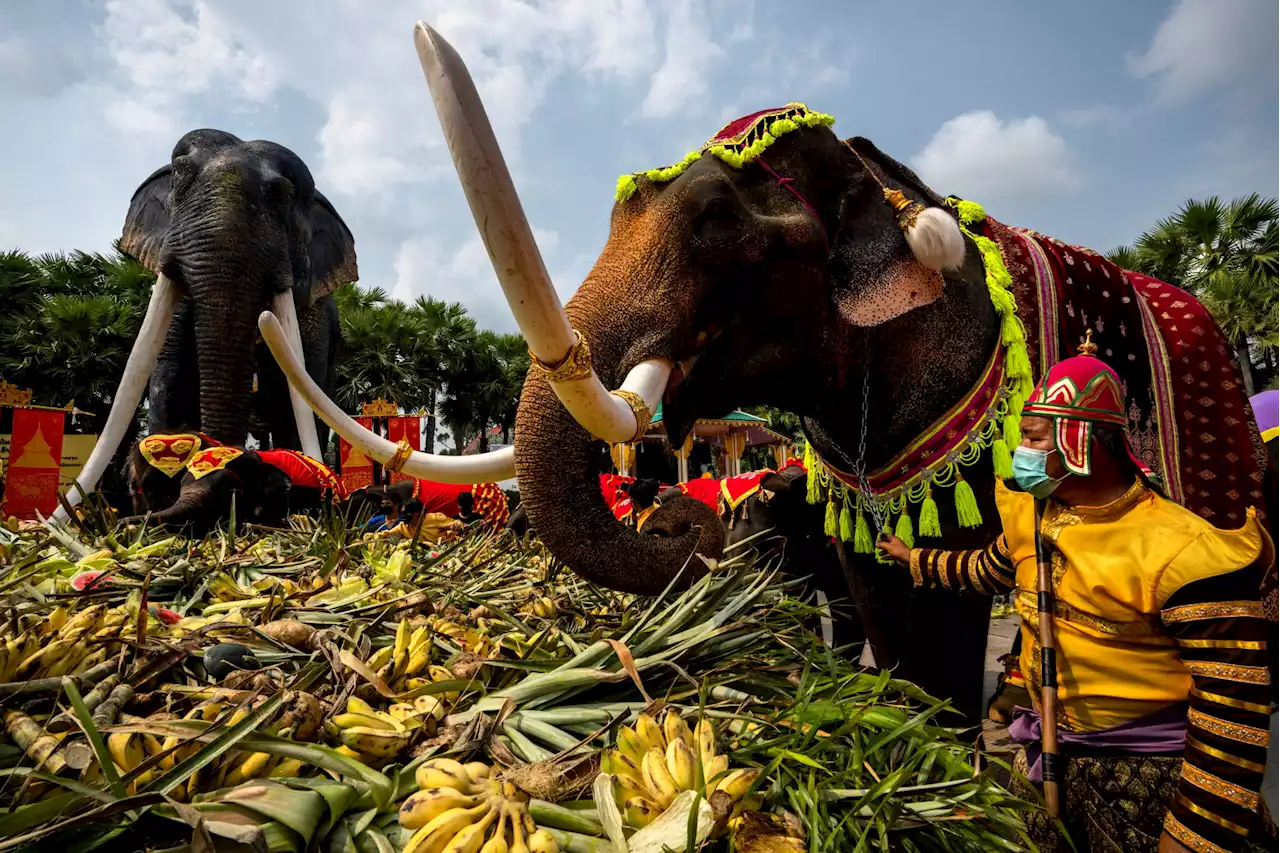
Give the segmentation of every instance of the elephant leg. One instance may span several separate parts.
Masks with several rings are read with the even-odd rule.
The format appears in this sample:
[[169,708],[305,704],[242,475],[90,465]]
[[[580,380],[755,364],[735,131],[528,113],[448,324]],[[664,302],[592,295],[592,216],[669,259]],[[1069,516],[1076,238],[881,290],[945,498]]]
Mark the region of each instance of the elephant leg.
[[991,597],[957,593],[946,590],[916,590],[910,596],[905,621],[907,628],[903,637],[901,676],[914,682],[933,696],[950,699],[968,726],[979,725],[983,711],[983,676],[988,633],[990,628]]
[[177,304],[161,351],[150,379],[148,394],[148,431],[152,433],[201,428],[200,411],[199,376],[194,356],[195,348],[194,308],[189,297],[183,297]]
[[835,548],[866,639],[870,643],[876,666],[881,669],[896,669],[900,664],[904,645],[905,621],[910,584],[908,573],[896,570],[895,566],[880,566],[872,556],[854,554],[848,544],[836,544]]

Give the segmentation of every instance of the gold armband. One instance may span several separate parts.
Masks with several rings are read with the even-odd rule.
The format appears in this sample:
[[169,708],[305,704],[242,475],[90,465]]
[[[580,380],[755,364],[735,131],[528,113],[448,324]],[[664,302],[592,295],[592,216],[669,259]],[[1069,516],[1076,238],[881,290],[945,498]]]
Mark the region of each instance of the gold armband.
[[629,405],[636,419],[636,431],[630,441],[639,440],[647,431],[652,417],[652,413],[640,395],[634,392],[623,389],[618,389],[609,393],[623,400]]
[[551,382],[561,382],[584,379],[591,375],[592,368],[589,347],[584,337],[574,329],[574,342],[565,358],[556,365],[547,365],[541,361],[530,351],[531,364]]
[[397,444],[396,449],[394,453],[384,466],[388,470],[392,472],[399,472],[414,450],[407,439],[402,438]]

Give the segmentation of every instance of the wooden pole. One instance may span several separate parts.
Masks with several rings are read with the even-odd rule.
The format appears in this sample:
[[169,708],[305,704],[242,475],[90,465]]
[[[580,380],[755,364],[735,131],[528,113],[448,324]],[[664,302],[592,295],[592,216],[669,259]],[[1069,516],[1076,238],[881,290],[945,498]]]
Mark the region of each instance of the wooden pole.
[[1054,598],[1051,561],[1041,537],[1045,500],[1035,500],[1035,539],[1037,566],[1037,584],[1038,622],[1041,658],[1041,705],[1042,749],[1041,760],[1044,798],[1047,810],[1056,819],[1060,814],[1060,785],[1065,767],[1057,748],[1057,704],[1056,641],[1054,631]]

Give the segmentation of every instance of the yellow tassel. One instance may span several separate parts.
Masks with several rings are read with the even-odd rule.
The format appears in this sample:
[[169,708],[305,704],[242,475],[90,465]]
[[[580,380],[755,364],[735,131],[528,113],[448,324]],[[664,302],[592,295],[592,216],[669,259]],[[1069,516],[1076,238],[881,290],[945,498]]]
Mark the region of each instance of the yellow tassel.
[[835,537],[838,532],[838,513],[834,497],[828,501],[825,515],[824,530],[825,534],[830,537]]
[[940,525],[939,508],[933,496],[932,489],[928,488],[921,506],[919,521],[919,532],[921,536],[940,537],[942,533]]
[[957,514],[957,520],[961,527],[977,527],[982,525],[982,517],[972,487],[957,474],[958,481],[954,491],[954,498]]
[[839,534],[841,541],[850,541],[854,535],[854,526],[852,514],[849,506],[847,500],[843,504],[840,512],[839,525]]
[[627,174],[619,177],[617,183],[615,194],[615,198],[617,202],[625,202],[637,191],[637,184],[634,175]]
[[985,210],[980,204],[972,201],[956,199],[951,203],[957,210],[961,222],[966,225],[971,225],[986,218]]
[[869,554],[875,550],[869,523],[865,513],[859,512],[857,517],[855,530],[853,539],[855,553]]
[[807,474],[806,494],[808,503],[814,505],[820,503],[821,497],[819,469],[816,454],[810,444],[806,440],[804,456],[804,463]]
[[915,539],[912,521],[904,506],[903,512],[899,515],[894,532],[897,538],[901,540],[907,547],[914,547]]
[[1002,427],[1003,439],[1007,447],[1010,451],[1021,443],[1020,422],[1020,416],[1009,414],[1003,418]]
[[1009,448],[1003,438],[997,438],[991,443],[993,468],[997,477],[1005,479],[1013,476],[1011,453]]

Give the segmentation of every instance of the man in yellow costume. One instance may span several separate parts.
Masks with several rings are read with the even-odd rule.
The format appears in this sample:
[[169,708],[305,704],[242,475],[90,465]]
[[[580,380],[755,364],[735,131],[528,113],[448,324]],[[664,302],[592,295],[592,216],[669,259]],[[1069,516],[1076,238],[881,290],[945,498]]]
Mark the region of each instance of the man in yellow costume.
[[[1267,664],[1267,643],[1275,639],[1259,600],[1260,581],[1276,557],[1271,540],[1252,511],[1238,530],[1222,530],[1160,494],[1125,440],[1124,398],[1117,375],[1085,343],[1082,354],[1057,364],[1033,392],[1023,411],[1021,444],[1014,452],[1014,484],[998,484],[996,497],[1004,532],[989,548],[967,552],[908,547],[893,535],[883,535],[877,547],[910,569],[915,585],[992,594],[1013,590],[1022,628],[1021,669],[1036,708],[1016,708],[1009,734],[1022,745],[1014,764],[1032,783],[1041,782],[1040,651],[1038,627],[1035,501],[1044,500],[1041,534],[1051,566],[1058,673],[1057,746],[1066,763],[1060,778],[1063,822],[1079,850],[1220,853],[1224,851],[1275,849],[1274,826],[1261,808],[1259,792],[1265,769],[1273,688]],[[1038,812],[1028,820],[1028,832],[1043,850],[1067,849],[1047,815]]]

